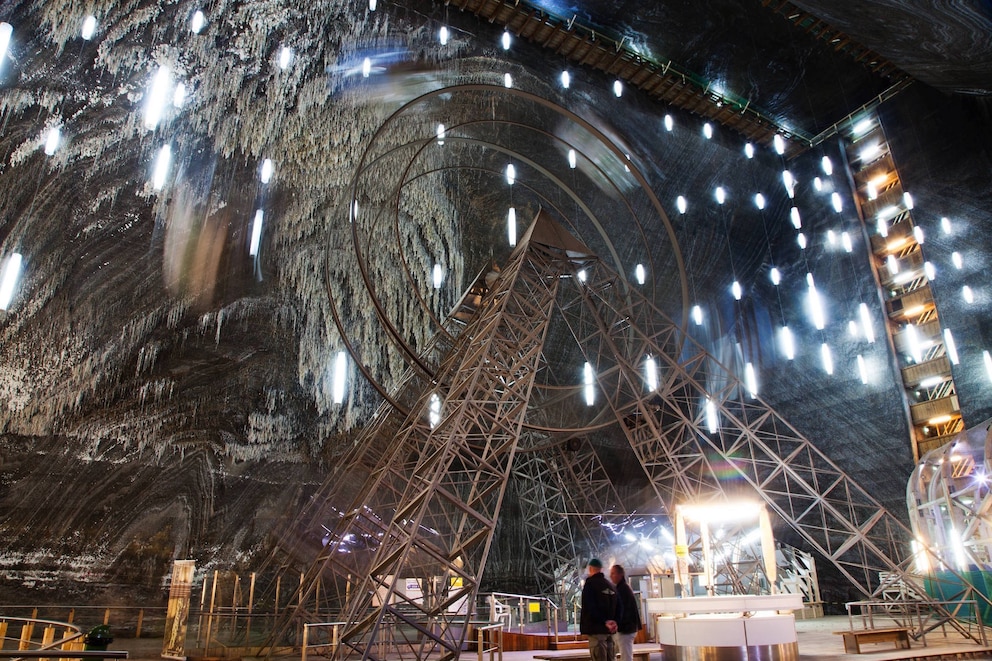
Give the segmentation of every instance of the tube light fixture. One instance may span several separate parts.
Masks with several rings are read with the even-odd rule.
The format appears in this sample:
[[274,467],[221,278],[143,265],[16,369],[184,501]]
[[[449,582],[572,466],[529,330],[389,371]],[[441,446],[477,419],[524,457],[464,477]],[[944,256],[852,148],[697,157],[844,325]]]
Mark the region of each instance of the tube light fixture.
[[719,420],[715,405],[711,399],[707,397],[705,404],[705,414],[707,426],[710,433],[717,433],[719,426]]
[[867,196],[869,200],[873,200],[877,199],[878,194],[876,186],[873,181],[869,181],[866,186],[866,190]]
[[506,181],[508,185],[512,185],[515,183],[516,173],[515,166],[511,163],[506,166],[505,175]]
[[726,194],[725,189],[721,186],[717,186],[714,193],[714,196],[718,204],[723,205],[726,199]]
[[164,186],[168,177],[169,170],[171,163],[171,145],[167,144],[160,148],[156,158],[153,172],[152,183],[154,191],[161,190]]
[[834,210],[838,213],[842,212],[843,208],[843,201],[841,195],[837,192],[833,192],[831,195],[831,202]]
[[692,316],[695,323],[698,326],[702,325],[703,321],[703,313],[701,307],[697,304],[692,307]]
[[922,380],[919,384],[919,387],[926,389],[928,389],[938,385],[944,381],[944,377],[940,376],[934,376]]
[[438,33],[439,43],[443,46],[447,45],[450,35],[448,28],[445,26],[441,26]]
[[347,371],[347,357],[345,351],[339,351],[336,355],[334,366],[332,389],[332,396],[334,404],[341,404],[344,400]]
[[11,254],[7,260],[3,270],[2,278],[0,278],[0,310],[7,310],[11,303],[18,279],[20,275],[22,263],[22,255],[16,252]]
[[264,211],[262,209],[258,209],[255,213],[252,229],[249,251],[249,255],[254,257],[258,255],[259,248],[264,215]]
[[516,217],[515,208],[511,206],[508,211],[507,220],[508,243],[512,247],[516,246],[517,238]]
[[436,137],[438,145],[442,145],[443,146],[446,135],[446,126],[442,123],[438,123],[436,130]]
[[616,97],[621,97],[623,92],[623,86],[621,80],[615,80],[613,84],[613,91]]
[[751,361],[746,363],[745,370],[745,383],[751,398],[754,399],[757,397],[758,389],[755,370]]
[[46,138],[44,148],[44,153],[49,156],[54,155],[61,141],[61,132],[60,127],[54,126],[49,131]]
[[795,356],[795,345],[792,333],[787,325],[783,325],[780,331],[780,339],[783,353],[788,360],[793,360]]
[[86,16],[83,22],[81,30],[81,37],[85,40],[90,40],[94,36],[97,25],[97,21],[94,15],[91,14]]
[[827,229],[827,241],[831,246],[836,245],[837,240],[835,231],[832,229]]
[[146,97],[144,113],[144,126],[148,129],[155,129],[162,118],[171,85],[171,74],[169,68],[165,66],[160,66],[153,77],[150,88]]
[[866,364],[864,357],[860,353],[857,357],[857,363],[859,375],[861,380],[862,384],[867,385],[868,383],[868,376]]
[[852,240],[850,235],[847,231],[843,231],[841,237],[842,245],[846,253],[851,253],[853,250]]
[[351,222],[356,221],[358,216],[359,210],[359,204],[356,198],[353,202],[351,212]]
[[266,158],[262,162],[260,169],[260,179],[261,183],[265,184],[269,183],[274,171],[274,166],[271,159]]
[[656,362],[654,358],[650,355],[645,358],[645,382],[648,390],[654,392],[658,386],[658,379]]
[[585,362],[583,372],[584,395],[587,406],[592,406],[595,401],[595,394],[593,368],[589,362]]
[[645,268],[643,264],[637,264],[635,268],[635,277],[639,285],[645,284],[646,278],[646,272]]
[[823,330],[825,326],[825,314],[821,298],[813,282],[810,274],[808,274],[808,302],[810,315],[816,329]]
[[742,294],[742,290],[741,286],[737,280],[734,280],[731,287],[732,293],[736,301],[737,300],[741,300]]
[[833,172],[833,167],[831,159],[827,156],[823,156],[821,160],[821,168],[826,176],[831,176]]
[[773,138],[773,144],[775,152],[780,155],[783,155],[785,150],[785,142],[783,137],[779,134],[775,134]]
[[790,171],[786,169],[782,171],[783,184],[790,199],[795,197],[795,188],[796,182]]
[[685,196],[679,195],[676,200],[676,205],[678,210],[680,214],[685,214],[687,209],[687,202]]
[[935,278],[935,268],[933,264],[928,261],[924,261],[924,273],[929,281],[933,281]]
[[377,7],[377,0],[369,0],[368,5],[370,11],[376,11]]
[[907,210],[912,210],[914,207],[914,202],[912,197],[909,192],[903,192],[903,199],[904,205]]
[[371,62],[371,58],[365,57],[362,64],[362,74],[363,78],[367,78],[370,76],[372,63]]
[[770,270],[769,274],[772,284],[776,286],[780,285],[781,279],[781,274],[778,268],[773,266]]
[[983,350],[982,354],[983,356],[983,360],[987,375],[990,381],[992,381],[992,356],[988,350]]
[[663,121],[666,131],[671,132],[673,131],[674,124],[672,116],[670,114],[666,114]]
[[190,20],[190,29],[192,33],[199,34],[206,25],[206,18],[204,12],[201,10],[196,10],[193,14]]
[[509,32],[505,30],[502,34],[501,39],[501,45],[504,50],[509,50],[511,43],[511,36]]
[[918,363],[922,362],[922,348],[917,330],[914,324],[908,324],[905,331],[907,344],[914,362],[918,364]]
[[441,419],[441,406],[442,404],[441,399],[437,393],[432,393],[429,399],[429,412],[428,414],[429,424],[432,429],[438,425]]
[[797,207],[793,206],[790,210],[790,218],[792,223],[796,229],[801,229],[802,225],[800,213]]
[[443,283],[444,276],[444,272],[443,268],[439,263],[434,263],[432,271],[432,278],[434,289],[440,289]]
[[13,30],[12,25],[6,22],[0,22],[0,63],[5,59],[8,52]]
[[833,375],[834,367],[832,355],[829,345],[826,343],[821,343],[821,359],[824,371],[829,375]]
[[874,343],[875,337],[871,315],[867,306],[865,303],[859,303],[859,313],[861,324],[866,340],[870,343]]
[[764,210],[766,202],[765,198],[762,193],[757,193],[754,197],[754,202],[756,206],[759,210]]
[[855,320],[851,319],[848,323],[848,328],[849,334],[853,337],[857,337],[860,333],[860,328]]
[[566,70],[561,72],[560,79],[561,84],[564,89],[569,89],[570,85],[570,73]]
[[944,329],[944,343],[946,352],[952,364],[957,366],[959,363],[959,358],[956,347],[956,344],[950,329]]
[[873,120],[869,117],[861,120],[856,123],[852,128],[852,133],[857,136],[867,133],[871,128],[873,124]]
[[746,158],[753,159],[755,153],[753,144],[749,142],[745,144],[744,150]]
[[573,169],[576,167],[577,163],[576,153],[574,149],[569,149],[568,154],[568,163],[570,168]]
[[279,68],[285,71],[290,65],[293,58],[293,52],[291,48],[287,46],[283,46],[280,50],[278,61]]
[[960,270],[963,266],[963,261],[962,257],[960,253],[954,250],[951,255],[952,262],[956,269]]
[[820,177],[816,176],[813,180],[814,189],[818,192],[822,192],[823,188],[823,183]]
[[711,139],[713,135],[713,128],[710,122],[706,122],[703,126],[703,134],[706,139]]
[[799,246],[802,250],[805,250],[807,246],[807,239],[804,233],[800,232],[797,235],[797,242]]
[[942,217],[940,220],[942,232],[947,235],[951,234],[952,230],[952,223],[948,217]]
[[893,275],[897,274],[899,271],[899,264],[897,259],[894,254],[890,254],[886,259],[886,265],[889,272]]
[[966,303],[971,304],[974,302],[974,295],[972,289],[967,285],[962,286],[962,294],[963,298]]

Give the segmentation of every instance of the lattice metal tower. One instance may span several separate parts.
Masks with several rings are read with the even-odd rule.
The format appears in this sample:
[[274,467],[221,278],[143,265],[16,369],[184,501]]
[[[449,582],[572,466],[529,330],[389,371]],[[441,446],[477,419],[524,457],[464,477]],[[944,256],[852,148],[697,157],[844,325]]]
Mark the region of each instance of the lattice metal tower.
[[[542,355],[551,327],[557,341],[570,337],[575,358],[589,362],[597,391],[619,425],[664,511],[683,501],[716,501],[738,495],[742,485],[840,570],[864,596],[880,593],[895,582],[925,594],[921,578],[912,574],[909,530],[782,418],[760,400],[681,329],[542,211],[475,308],[475,315],[445,353],[431,384],[413,378],[401,392],[410,405],[405,420],[395,412],[381,415],[356,450],[354,467],[362,483],[336,521],[322,521],[328,541],[304,578],[302,591],[323,594],[327,609],[318,618],[345,621],[337,657],[380,658],[388,653],[456,658],[462,649],[508,481],[513,473],[529,484],[522,507],[537,511],[540,503],[582,512],[618,505],[618,495],[591,448],[578,445],[566,454],[550,448],[517,457],[539,374],[547,368]],[[560,511],[530,524],[526,534],[551,592],[575,557],[575,530]],[[718,478],[713,463],[737,472],[734,494]],[[327,493],[344,494],[345,472],[339,471]],[[931,605],[939,619],[950,619],[940,605]],[[299,609],[301,618],[318,617]]]

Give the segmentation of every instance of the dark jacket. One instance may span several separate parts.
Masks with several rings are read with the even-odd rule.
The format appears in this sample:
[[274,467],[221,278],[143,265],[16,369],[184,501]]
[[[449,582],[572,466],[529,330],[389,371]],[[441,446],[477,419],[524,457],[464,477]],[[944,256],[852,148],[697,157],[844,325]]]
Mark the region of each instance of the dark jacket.
[[635,633],[639,631],[642,625],[640,613],[635,595],[626,580],[622,579],[616,586],[618,602],[618,611],[616,620],[618,625],[618,632],[628,634]]
[[582,590],[580,624],[580,633],[587,635],[604,634],[610,634],[605,623],[609,620],[615,620],[617,612],[617,598],[615,589],[605,576],[600,572],[587,577]]

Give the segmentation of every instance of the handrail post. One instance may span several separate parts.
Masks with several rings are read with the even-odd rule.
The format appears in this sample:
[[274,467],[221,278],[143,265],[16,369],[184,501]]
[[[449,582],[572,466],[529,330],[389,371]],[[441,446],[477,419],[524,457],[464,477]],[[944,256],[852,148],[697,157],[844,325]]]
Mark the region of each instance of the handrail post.
[[307,651],[309,634],[310,624],[308,623],[304,623],[303,633],[302,638],[301,657],[301,661],[306,661],[307,657]]

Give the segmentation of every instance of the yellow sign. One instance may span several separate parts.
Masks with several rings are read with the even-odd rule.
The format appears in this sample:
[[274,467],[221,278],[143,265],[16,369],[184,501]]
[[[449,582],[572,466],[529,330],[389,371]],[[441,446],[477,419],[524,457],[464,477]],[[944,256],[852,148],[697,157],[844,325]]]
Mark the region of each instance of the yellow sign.
[[530,613],[540,613],[540,602],[528,602],[528,608]]
[[675,544],[675,553],[677,557],[688,557],[689,553],[688,552],[688,546],[681,544]]
[[463,578],[459,576],[449,577],[449,586],[453,588],[463,588]]

